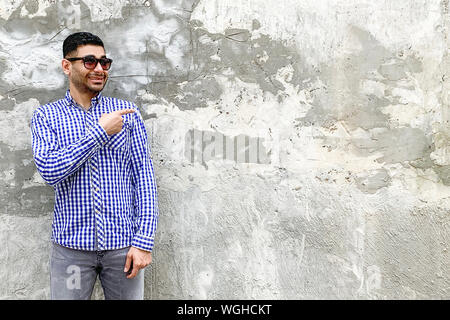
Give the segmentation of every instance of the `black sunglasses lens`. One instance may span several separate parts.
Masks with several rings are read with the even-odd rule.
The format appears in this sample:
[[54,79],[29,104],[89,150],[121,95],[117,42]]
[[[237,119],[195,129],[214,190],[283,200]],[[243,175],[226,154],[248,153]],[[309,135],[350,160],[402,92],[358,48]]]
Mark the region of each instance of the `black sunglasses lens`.
[[102,58],[99,60],[101,65],[104,70],[108,70],[110,68],[112,61],[111,59],[106,58]]
[[87,69],[93,69],[95,68],[97,64],[97,60],[93,57],[85,57],[84,60],[84,64]]

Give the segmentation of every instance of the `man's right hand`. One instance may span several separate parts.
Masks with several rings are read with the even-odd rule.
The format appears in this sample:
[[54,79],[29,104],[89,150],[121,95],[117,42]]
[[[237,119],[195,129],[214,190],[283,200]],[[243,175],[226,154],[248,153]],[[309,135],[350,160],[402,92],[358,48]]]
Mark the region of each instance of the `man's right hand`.
[[117,133],[121,131],[123,127],[123,120],[122,116],[126,114],[133,113],[136,111],[133,109],[122,109],[106,114],[102,114],[102,115],[99,120],[99,123],[103,128],[109,136],[110,136]]

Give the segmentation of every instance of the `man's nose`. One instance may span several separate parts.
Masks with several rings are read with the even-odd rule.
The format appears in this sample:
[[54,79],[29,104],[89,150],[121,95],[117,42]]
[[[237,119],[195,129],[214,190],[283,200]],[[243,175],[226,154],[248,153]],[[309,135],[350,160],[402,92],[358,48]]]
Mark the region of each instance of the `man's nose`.
[[97,61],[96,67],[93,69],[96,71],[103,71],[103,69],[100,63],[100,61]]

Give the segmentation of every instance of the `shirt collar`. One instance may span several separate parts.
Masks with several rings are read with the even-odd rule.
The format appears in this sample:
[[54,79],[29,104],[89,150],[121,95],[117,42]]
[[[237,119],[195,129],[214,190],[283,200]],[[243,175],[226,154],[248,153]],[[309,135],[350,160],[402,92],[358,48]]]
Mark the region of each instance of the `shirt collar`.
[[[65,97],[65,99],[68,105],[71,105],[79,107],[83,109],[84,110],[72,97],[70,93],[70,92],[69,88],[66,92]],[[101,102],[102,96],[101,92],[98,93],[98,94],[91,99],[91,106],[95,106]]]

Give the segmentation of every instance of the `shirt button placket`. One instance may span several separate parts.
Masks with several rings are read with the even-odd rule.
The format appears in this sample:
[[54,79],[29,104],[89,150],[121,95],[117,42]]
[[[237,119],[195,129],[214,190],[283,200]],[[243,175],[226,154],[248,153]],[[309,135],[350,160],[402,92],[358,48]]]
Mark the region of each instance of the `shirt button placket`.
[[[97,250],[105,250],[104,222],[102,212],[101,198],[99,172],[98,167],[99,169],[98,157],[94,155],[90,158],[91,176],[91,180],[90,182],[93,193],[93,203],[95,220],[96,230],[96,236]],[[87,123],[88,127],[92,127],[95,123],[92,113],[92,107],[86,114]]]

